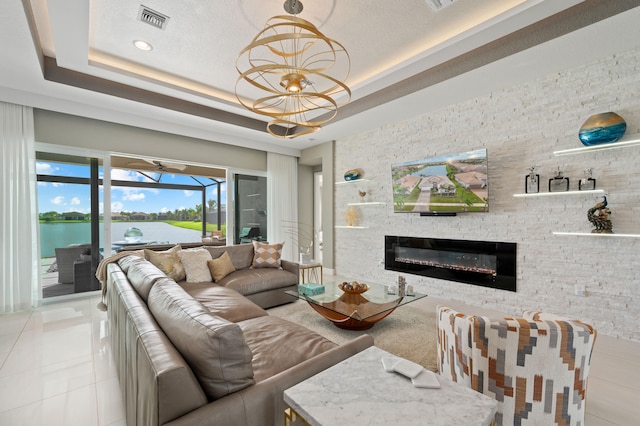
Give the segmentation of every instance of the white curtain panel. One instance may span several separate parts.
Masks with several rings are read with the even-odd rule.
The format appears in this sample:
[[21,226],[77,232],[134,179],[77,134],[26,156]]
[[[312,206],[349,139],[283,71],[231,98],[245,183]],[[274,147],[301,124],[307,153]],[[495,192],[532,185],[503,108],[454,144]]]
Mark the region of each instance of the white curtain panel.
[[40,260],[39,249],[39,233],[36,186],[34,129],[32,108],[0,102],[0,231],[0,313],[6,313],[27,310],[39,305],[41,300],[41,289],[39,269]]
[[298,189],[297,158],[285,155],[273,153],[267,153],[267,197],[268,239],[270,243],[284,242],[282,258],[286,260],[295,261],[299,259],[295,235],[291,231],[293,225],[297,226],[298,220],[297,194]]

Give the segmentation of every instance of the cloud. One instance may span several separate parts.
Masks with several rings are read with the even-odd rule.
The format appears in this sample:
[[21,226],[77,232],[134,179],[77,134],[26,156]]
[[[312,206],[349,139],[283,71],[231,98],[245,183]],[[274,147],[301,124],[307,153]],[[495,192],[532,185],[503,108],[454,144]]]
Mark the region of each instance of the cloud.
[[161,213],[166,213],[170,211],[167,207],[162,207],[160,210]]
[[72,198],[70,203],[73,205],[80,205],[81,203],[80,199],[78,197],[74,197]]
[[36,162],[36,173],[39,174],[49,174],[47,175],[53,174],[54,171],[58,169],[54,168],[53,168],[51,164],[47,163]]
[[183,192],[186,197],[190,197],[193,196],[195,191],[189,190],[184,190]]
[[111,205],[111,211],[114,212],[118,212],[122,211],[124,206],[123,203],[119,202],[112,202]]
[[51,200],[51,203],[55,205],[62,205],[64,202],[64,197],[62,196],[57,196]]
[[144,193],[136,193],[132,192],[132,193],[123,194],[122,200],[132,201],[140,201],[146,198]]

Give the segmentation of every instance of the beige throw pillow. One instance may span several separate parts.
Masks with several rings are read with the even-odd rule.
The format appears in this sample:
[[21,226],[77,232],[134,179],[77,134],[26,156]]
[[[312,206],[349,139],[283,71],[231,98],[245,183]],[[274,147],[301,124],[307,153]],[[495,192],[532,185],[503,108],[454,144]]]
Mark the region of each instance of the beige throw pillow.
[[166,275],[177,282],[185,280],[185,270],[177,253],[182,249],[178,244],[170,249],[165,251],[160,251],[160,252],[147,249],[144,249],[144,257],[159,269]]
[[178,255],[184,267],[186,274],[186,282],[212,282],[212,277],[207,262],[211,259],[211,255],[208,250],[201,248],[181,250]]
[[228,253],[225,251],[221,256],[215,259],[208,260],[207,262],[211,275],[216,282],[222,279],[231,273],[236,271],[234,266]]
[[274,244],[263,243],[255,241],[253,241],[254,251],[254,256],[251,268],[276,268],[281,269],[281,256],[284,243]]

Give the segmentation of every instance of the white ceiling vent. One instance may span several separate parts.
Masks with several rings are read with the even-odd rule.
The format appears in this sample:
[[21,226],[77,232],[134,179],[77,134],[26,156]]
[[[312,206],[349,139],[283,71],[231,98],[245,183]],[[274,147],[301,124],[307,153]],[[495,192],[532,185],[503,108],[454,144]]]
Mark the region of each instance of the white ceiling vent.
[[456,1],[457,0],[426,0],[426,1],[432,9],[436,12],[450,5]]
[[152,26],[163,30],[165,29],[169,19],[169,17],[165,15],[151,9],[141,4],[140,6],[137,19],[142,22],[146,23]]

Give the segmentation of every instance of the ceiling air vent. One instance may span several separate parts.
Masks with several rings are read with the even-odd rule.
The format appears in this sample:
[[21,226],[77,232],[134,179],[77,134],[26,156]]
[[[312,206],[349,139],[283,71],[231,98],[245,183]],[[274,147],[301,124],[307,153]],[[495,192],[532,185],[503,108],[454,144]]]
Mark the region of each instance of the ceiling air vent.
[[436,12],[448,6],[456,1],[457,0],[426,0],[426,1],[432,9]]
[[138,14],[138,20],[139,20],[152,26],[163,30],[165,29],[169,19],[169,17],[165,15],[151,9],[141,4]]

